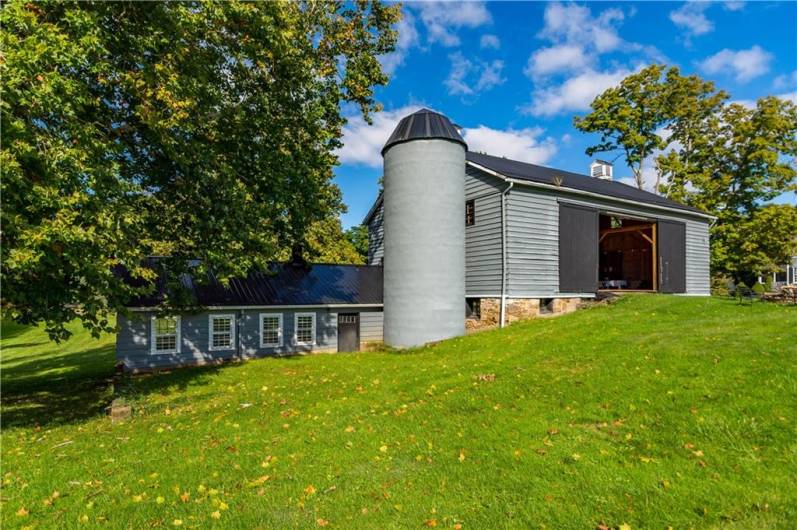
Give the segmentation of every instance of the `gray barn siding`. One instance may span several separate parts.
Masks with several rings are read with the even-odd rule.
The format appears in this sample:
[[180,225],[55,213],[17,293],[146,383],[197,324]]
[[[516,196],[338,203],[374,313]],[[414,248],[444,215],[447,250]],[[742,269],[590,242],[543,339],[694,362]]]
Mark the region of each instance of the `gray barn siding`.
[[380,265],[384,255],[384,233],[383,220],[384,206],[382,202],[368,224],[368,265]]
[[466,296],[487,295],[499,296],[501,289],[502,248],[501,217],[501,192],[506,185],[496,178],[468,166],[466,173],[466,200],[474,199],[475,215],[475,225],[466,227]]
[[507,196],[507,296],[526,297],[551,297],[585,293],[561,293],[558,288],[558,204],[560,200],[609,211],[652,218],[680,221],[686,223],[686,276],[687,294],[698,295],[709,295],[709,265],[708,221],[701,218],[639,206],[629,205],[608,199],[588,198],[574,194],[545,190],[516,184]]
[[[240,345],[240,355],[248,358],[301,352],[324,351],[335,351],[337,347],[337,309],[311,308],[286,310],[272,309],[254,309],[238,310],[217,310],[191,315],[181,314],[181,352],[174,354],[150,354],[151,320],[152,312],[135,312],[130,319],[120,314],[117,319],[118,327],[116,350],[117,361],[122,361],[129,370],[148,370],[183,365],[200,364],[232,359],[238,355],[237,350],[209,351],[209,314],[234,314],[237,318],[237,339]],[[283,313],[283,346],[279,348],[260,348],[259,313]],[[316,312],[316,344],[312,346],[298,346],[293,344],[294,316],[298,312]],[[361,314],[368,324],[368,340],[381,340],[381,312],[367,306]],[[343,312],[357,311],[357,309],[341,310]]]
[[360,343],[371,342],[383,342],[383,311],[367,311],[360,313]]

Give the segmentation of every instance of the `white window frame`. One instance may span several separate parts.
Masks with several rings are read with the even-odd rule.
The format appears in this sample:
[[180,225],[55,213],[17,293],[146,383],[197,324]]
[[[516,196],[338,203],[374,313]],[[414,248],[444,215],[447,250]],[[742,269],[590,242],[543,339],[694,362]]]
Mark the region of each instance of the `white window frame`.
[[[302,346],[314,346],[316,342],[317,316],[315,312],[304,312],[300,313],[294,313],[294,324],[293,341],[295,345]],[[298,322],[300,317],[308,317],[312,317],[312,340],[308,342],[300,342],[298,339]]]
[[[209,314],[208,319],[209,330],[208,331],[208,345],[209,351],[227,351],[234,350],[236,345],[236,319],[234,314]],[[215,319],[230,319],[231,323],[230,334],[230,345],[222,347],[213,347],[213,334],[214,336],[213,324]]]
[[[151,318],[150,345],[150,355],[159,355],[181,353],[181,318],[179,315],[173,316],[163,316],[159,317],[153,314]],[[176,335],[175,348],[167,350],[156,350],[157,343],[156,338],[156,321],[159,319],[168,319],[166,318],[175,319],[175,333]]]
[[[264,348],[283,347],[283,313],[259,313],[259,327],[260,347]],[[278,320],[278,339],[277,343],[266,343],[264,340],[264,333],[263,318],[266,317],[276,317]]]

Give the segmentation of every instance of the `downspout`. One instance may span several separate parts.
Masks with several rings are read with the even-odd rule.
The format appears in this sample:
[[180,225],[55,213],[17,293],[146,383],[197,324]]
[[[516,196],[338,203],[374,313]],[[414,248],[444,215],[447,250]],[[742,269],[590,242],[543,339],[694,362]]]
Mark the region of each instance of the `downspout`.
[[506,212],[506,196],[513,186],[514,182],[510,181],[507,187],[502,191],[501,198],[501,218],[502,240],[502,257],[501,280],[501,288],[500,317],[499,322],[501,328],[505,327],[506,299],[507,267],[507,257]]

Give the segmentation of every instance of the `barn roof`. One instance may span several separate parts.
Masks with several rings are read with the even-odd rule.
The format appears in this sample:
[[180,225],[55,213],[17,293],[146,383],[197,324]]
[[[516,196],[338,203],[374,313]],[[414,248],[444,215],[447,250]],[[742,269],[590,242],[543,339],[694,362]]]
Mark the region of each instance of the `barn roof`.
[[[205,307],[335,305],[379,305],[383,303],[382,286],[382,268],[378,266],[356,265],[275,263],[270,265],[267,271],[252,272],[245,278],[232,278],[226,288],[212,273],[204,282],[198,282],[190,275],[182,275],[181,283],[191,297],[193,303]],[[129,307],[156,307],[162,299],[165,288],[163,281],[159,281],[157,291],[154,295],[138,298],[129,303]]]
[[615,198],[646,204],[680,210],[705,216],[710,216],[706,212],[620,182],[600,179],[585,175],[475,152],[468,151],[466,155],[467,161],[478,166],[488,169],[507,178],[534,183],[555,186],[565,189],[577,190],[603,196],[610,199]]

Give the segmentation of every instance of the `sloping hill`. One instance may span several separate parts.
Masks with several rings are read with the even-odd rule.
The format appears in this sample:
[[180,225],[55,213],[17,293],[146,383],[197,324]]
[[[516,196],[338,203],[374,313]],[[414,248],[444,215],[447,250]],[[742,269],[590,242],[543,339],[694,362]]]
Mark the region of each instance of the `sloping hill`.
[[487,528],[507,527],[590,528],[627,524],[634,528],[794,528],[797,524],[797,308],[759,304],[738,307],[733,301],[661,296],[631,296],[611,306],[584,310],[561,318],[532,321],[407,352],[326,355],[262,360],[219,368],[194,369],[136,378],[123,389],[137,411],[130,421],[113,426],[101,410],[111,396],[103,383],[113,364],[112,336],[95,342],[81,333],[62,347],[47,343],[40,330],[3,326],[2,527],[69,528],[103,526],[112,528],[183,527],[281,528],[326,526],[341,528],[436,527]]

